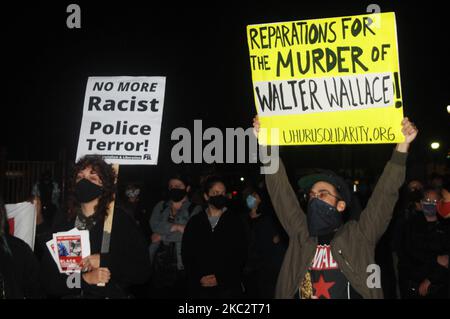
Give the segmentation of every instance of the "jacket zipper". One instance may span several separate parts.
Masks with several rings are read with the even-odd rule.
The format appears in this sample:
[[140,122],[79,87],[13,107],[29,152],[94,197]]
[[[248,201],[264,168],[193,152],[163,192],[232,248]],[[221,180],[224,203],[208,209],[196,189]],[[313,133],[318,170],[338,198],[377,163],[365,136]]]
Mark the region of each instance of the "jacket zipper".
[[223,214],[222,214],[217,221],[213,227],[211,224],[211,228],[212,232],[214,232]]
[[[351,272],[353,272],[359,279],[359,275],[358,277],[357,274],[353,269],[350,264],[347,260],[343,254],[341,248],[340,250],[339,248],[338,253],[342,258],[346,264],[349,268]],[[365,294],[360,294],[365,298],[367,298],[363,295]],[[350,283],[348,280],[348,285],[350,285]]]
[[341,248],[340,250],[339,248],[338,253],[342,258],[351,271],[354,272],[354,271],[350,264],[347,260],[343,254]]

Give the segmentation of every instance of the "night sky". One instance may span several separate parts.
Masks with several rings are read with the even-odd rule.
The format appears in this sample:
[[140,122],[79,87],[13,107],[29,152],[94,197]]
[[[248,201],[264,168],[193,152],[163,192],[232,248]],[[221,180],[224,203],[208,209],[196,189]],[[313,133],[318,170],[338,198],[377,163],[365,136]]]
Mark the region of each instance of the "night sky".
[[[2,22],[3,96],[1,110],[1,146],[7,149],[7,158],[11,160],[56,160],[61,149],[65,149],[69,161],[74,161],[82,113],[85,86],[88,76],[143,75],[165,75],[167,79],[159,161],[158,167],[125,168],[122,172],[133,179],[145,172],[150,179],[170,171],[170,150],[174,143],[169,139],[173,129],[180,126],[192,128],[194,119],[203,119],[203,127],[248,127],[255,113],[245,27],[250,24],[363,14],[367,5],[375,1],[316,1],[289,2],[276,1],[232,4],[225,2],[207,5],[203,4],[168,2],[162,6],[155,1],[136,2],[75,2],[81,6],[82,29],[70,29],[66,28],[66,7],[70,2],[42,2],[31,4],[16,4],[3,11]],[[420,130],[420,136],[412,149],[411,167],[421,167],[431,156],[429,145],[432,140],[441,141],[442,154],[433,155],[443,159],[448,149],[449,117],[446,108],[450,103],[450,56],[448,51],[449,27],[446,10],[436,5],[403,1],[377,1],[383,12],[396,11],[404,107],[405,114],[415,121]],[[367,168],[379,175],[394,145],[361,145],[357,146],[324,146],[283,148],[283,157],[292,170],[301,167],[354,168]],[[222,165],[225,170],[256,169],[243,165]]]

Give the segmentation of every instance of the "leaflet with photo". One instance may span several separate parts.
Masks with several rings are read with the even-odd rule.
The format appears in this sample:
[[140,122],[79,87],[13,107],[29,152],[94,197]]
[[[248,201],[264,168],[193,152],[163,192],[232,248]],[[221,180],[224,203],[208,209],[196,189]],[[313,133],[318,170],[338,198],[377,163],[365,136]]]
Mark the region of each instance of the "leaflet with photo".
[[47,246],[61,273],[66,273],[81,272],[81,262],[83,258],[87,257],[91,254],[90,250],[89,233],[87,230],[79,230],[75,228],[66,232],[60,232],[53,234],[53,239],[47,242]]

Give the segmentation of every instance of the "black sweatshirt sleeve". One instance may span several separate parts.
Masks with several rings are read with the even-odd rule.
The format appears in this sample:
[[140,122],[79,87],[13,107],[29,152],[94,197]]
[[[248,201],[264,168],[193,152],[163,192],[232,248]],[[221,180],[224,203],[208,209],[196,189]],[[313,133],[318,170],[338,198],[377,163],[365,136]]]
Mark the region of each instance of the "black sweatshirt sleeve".
[[39,282],[39,263],[30,247],[27,244],[23,243],[23,254],[24,270],[22,276],[22,284],[24,292],[24,297],[28,299],[40,298],[44,296]]
[[101,254],[101,267],[108,267],[111,272],[111,279],[125,287],[136,284],[142,284],[146,282],[150,276],[150,261],[148,249],[145,243],[145,239],[135,223],[130,217],[120,210],[114,213],[110,252],[107,254]]
[[202,275],[199,274],[195,265],[195,251],[196,245],[195,243],[196,227],[198,220],[198,216],[193,216],[188,222],[185,228],[182,240],[181,253],[182,257],[182,261],[187,274],[191,285],[198,285]]
[[247,237],[244,224],[239,218],[234,218],[234,224],[232,228],[232,233],[230,233],[230,243],[223,266],[218,268],[215,275],[219,285],[227,286],[238,282],[241,280],[243,268],[247,257],[248,250]]

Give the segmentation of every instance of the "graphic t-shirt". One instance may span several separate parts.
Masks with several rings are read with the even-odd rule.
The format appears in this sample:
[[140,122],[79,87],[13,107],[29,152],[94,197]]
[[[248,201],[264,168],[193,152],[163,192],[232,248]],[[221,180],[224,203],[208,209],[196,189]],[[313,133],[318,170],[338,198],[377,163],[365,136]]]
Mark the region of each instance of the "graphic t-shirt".
[[309,269],[313,291],[313,295],[321,299],[350,299],[349,289],[350,289],[348,281],[340,270],[338,264],[333,258],[329,244],[319,244],[316,249],[316,252],[312,264]]
[[[362,298],[351,286],[349,282],[340,269],[332,254],[330,244],[332,238],[334,234],[329,235],[318,238],[318,243],[314,257],[308,271],[311,281],[312,295],[320,299],[349,299]],[[301,296],[301,292],[299,290],[299,296]]]

